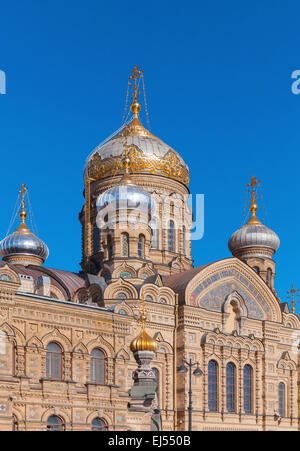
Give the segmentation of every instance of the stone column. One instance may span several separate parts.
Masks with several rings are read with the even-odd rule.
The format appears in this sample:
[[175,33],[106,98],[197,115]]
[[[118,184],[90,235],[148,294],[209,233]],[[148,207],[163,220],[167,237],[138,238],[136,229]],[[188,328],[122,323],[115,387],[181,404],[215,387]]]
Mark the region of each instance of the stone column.
[[16,349],[16,375],[19,376],[25,376],[25,348],[20,346],[17,346]]

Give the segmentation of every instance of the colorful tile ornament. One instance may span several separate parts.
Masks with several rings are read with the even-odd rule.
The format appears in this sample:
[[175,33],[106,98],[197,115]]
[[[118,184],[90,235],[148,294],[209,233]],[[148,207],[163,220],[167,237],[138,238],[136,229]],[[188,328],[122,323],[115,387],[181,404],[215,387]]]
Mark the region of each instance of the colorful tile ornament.
[[[193,292],[190,296],[190,305],[197,305],[197,299],[198,301],[198,305],[212,311],[221,312],[221,307],[227,296],[233,292],[236,291],[242,296],[248,310],[248,314],[249,318],[264,320],[263,319],[269,320],[271,317],[271,313],[269,307],[253,285],[243,276],[233,269],[234,270],[226,270],[216,274],[202,282]],[[226,281],[211,290],[202,298],[200,296],[202,291],[213,283],[229,277],[230,277],[234,280]],[[252,296],[244,289],[243,284],[251,292]]]

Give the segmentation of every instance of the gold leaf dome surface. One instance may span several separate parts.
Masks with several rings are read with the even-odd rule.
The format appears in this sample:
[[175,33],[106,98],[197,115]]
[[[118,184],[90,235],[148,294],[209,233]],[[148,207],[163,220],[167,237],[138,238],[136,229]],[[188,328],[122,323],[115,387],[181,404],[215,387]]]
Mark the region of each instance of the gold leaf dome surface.
[[149,351],[156,352],[158,348],[157,342],[150,337],[145,330],[144,328],[141,333],[134,339],[132,341],[130,345],[130,349],[132,352],[141,351],[145,351],[145,350]]
[[125,126],[120,133],[95,149],[87,161],[85,169],[85,177],[97,180],[108,176],[122,174],[124,171],[124,157],[125,151],[132,162],[131,167],[131,173],[145,173],[165,176],[178,181],[188,186],[189,180],[189,169],[179,154],[173,149],[148,131],[142,124],[139,119],[138,114],[139,109],[135,104],[136,108],[132,108],[134,115],[129,125]]
[[158,344],[156,340],[155,340],[149,335],[148,334],[145,329],[145,324],[146,318],[143,314],[140,318],[140,320],[142,323],[142,329],[140,333],[137,337],[133,339],[130,345],[130,349],[132,352],[141,351],[149,351],[156,352],[158,348]]

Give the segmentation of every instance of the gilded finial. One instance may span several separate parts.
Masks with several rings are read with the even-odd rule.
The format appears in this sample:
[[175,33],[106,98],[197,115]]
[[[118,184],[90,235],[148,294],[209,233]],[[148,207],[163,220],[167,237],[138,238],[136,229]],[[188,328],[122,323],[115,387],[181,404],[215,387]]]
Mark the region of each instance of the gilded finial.
[[249,208],[251,212],[251,217],[248,222],[247,225],[259,225],[261,224],[259,220],[257,219],[256,214],[257,208],[258,208],[256,203],[257,199],[256,185],[257,185],[261,182],[253,175],[250,182],[247,186],[249,191],[250,186],[253,189],[250,193],[250,206]]
[[21,210],[20,214],[21,222],[24,223],[25,223],[25,221],[27,214],[25,207],[25,194],[27,191],[28,190],[24,183],[21,186],[21,191],[20,189],[19,194],[21,194]]
[[292,313],[296,313],[295,312],[296,301],[295,296],[299,296],[299,289],[295,289],[293,283],[291,290],[287,292],[288,296],[291,295],[292,297],[290,304],[291,304],[292,312]]
[[128,185],[132,185],[134,184],[131,178],[130,174],[130,170],[132,163],[132,161],[129,155],[129,145],[124,145],[125,150],[124,151],[124,155],[122,161],[124,172],[123,176],[120,182],[121,185],[127,184]]
[[134,339],[132,341],[130,345],[130,349],[132,352],[143,351],[149,351],[156,352],[158,348],[158,345],[156,341],[152,337],[147,334],[145,327],[145,325],[147,318],[145,314],[145,300],[143,295],[141,299],[142,303],[142,311],[139,320],[142,329],[139,335]]

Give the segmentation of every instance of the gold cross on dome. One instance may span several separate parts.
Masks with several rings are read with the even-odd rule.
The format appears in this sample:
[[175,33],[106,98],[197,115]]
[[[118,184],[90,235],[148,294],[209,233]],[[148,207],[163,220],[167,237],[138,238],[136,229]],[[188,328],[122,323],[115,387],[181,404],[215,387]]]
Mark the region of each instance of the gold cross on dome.
[[19,194],[21,194],[22,198],[21,197],[22,206],[24,209],[24,204],[25,192],[28,190],[24,183],[22,183],[21,187],[21,191],[20,189]]
[[251,204],[253,204],[255,203],[257,199],[257,195],[255,191],[256,185],[260,183],[260,180],[256,180],[258,179],[253,175],[250,182],[247,186],[250,187],[252,187],[252,192],[250,193],[251,197]]
[[286,293],[289,295],[291,294],[292,296],[291,302],[292,312],[293,314],[295,311],[296,301],[295,296],[298,296],[299,294],[300,289],[299,291],[299,289],[295,289],[293,283],[291,290]]
[[132,86],[133,94],[133,100],[137,100],[137,99],[139,95],[139,89],[137,85],[137,82],[138,76],[143,74],[143,70],[139,68],[139,67],[135,65],[133,71],[132,69],[132,74],[129,78],[128,80],[134,80],[134,85]]

